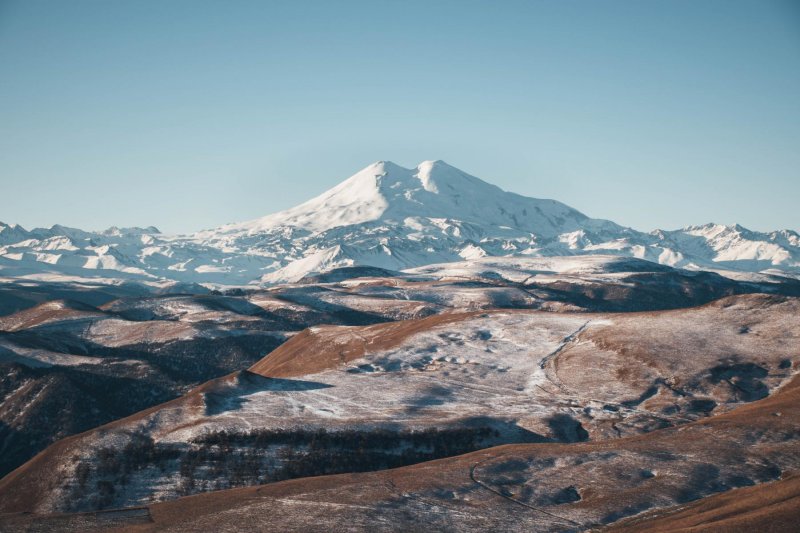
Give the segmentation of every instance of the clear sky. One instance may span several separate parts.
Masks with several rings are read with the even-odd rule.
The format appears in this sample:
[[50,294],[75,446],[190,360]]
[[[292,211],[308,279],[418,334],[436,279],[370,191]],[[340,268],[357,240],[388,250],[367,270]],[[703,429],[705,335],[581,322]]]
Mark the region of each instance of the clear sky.
[[794,1],[481,1],[178,1],[0,0],[0,220],[30,227],[59,223],[88,229],[152,224],[167,232],[185,232],[253,218],[292,206],[329,188],[375,160],[390,160],[409,168],[426,159],[440,159],[501,187],[528,196],[558,199],[588,214],[645,230],[710,222],[737,223],[759,230],[800,227],[800,2]]

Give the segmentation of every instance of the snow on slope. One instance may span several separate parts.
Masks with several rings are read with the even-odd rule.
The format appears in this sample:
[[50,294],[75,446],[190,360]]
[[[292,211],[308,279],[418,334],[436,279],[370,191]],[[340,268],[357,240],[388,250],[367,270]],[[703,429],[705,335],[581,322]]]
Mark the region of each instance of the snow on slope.
[[708,225],[687,227],[681,230],[644,233],[604,220],[592,219],[562,203],[552,200],[533,199],[507,192],[440,161],[426,161],[411,170],[383,160],[370,165],[323,194],[293,208],[257,219],[183,236],[164,236],[155,228],[114,228],[101,232],[89,232],[61,226],[28,231],[19,226],[0,224],[0,275],[11,277],[67,276],[204,283],[215,285],[267,284],[296,281],[309,274],[344,266],[367,265],[394,270],[495,256],[566,256],[592,254],[627,256],[692,270],[714,270],[741,279],[758,272],[800,278],[800,236],[790,229],[761,234],[739,226]]
[[618,230],[622,228],[608,221],[593,221],[581,213],[559,202],[552,200],[536,200],[503,191],[499,188],[467,174],[441,161],[425,161],[414,169],[407,169],[390,162],[381,161],[372,164],[323,194],[296,207],[252,221],[223,227],[216,231],[257,233],[283,226],[291,226],[318,233],[340,227],[367,223],[380,219],[413,228],[417,219],[450,219],[477,224],[529,231],[536,230],[537,234],[548,237],[587,226]]
[[[547,313],[517,310],[441,314],[414,321],[363,326],[319,326],[300,333],[245,371],[218,378],[173,401],[59,443],[20,470],[13,483],[0,484],[0,510],[48,512],[96,510],[98,504],[91,489],[104,474],[97,462],[103,447],[121,451],[144,435],[152,439],[149,450],[173,453],[140,453],[135,468],[127,469],[108,508],[120,508],[178,496],[183,478],[192,477],[191,491],[209,490],[215,479],[244,463],[226,458],[249,456],[250,484],[258,482],[259,473],[281,470],[287,457],[283,442],[273,438],[277,432],[358,431],[365,435],[378,430],[394,433],[389,442],[403,442],[396,436],[402,430],[494,427],[505,443],[549,438],[563,442],[616,439],[728,411],[738,404],[762,398],[791,380],[799,360],[800,318],[798,300],[749,295],[733,297],[700,307],[661,312],[629,314]],[[88,482],[78,482],[81,462],[91,467]],[[783,438],[771,438],[746,448],[770,448]],[[204,438],[223,431],[229,434],[225,444]],[[291,443],[292,451],[304,452],[304,442]],[[16,499],[12,491],[24,488],[25,500]],[[571,270],[581,265],[563,263],[555,267]],[[173,459],[190,452],[191,461]],[[337,455],[326,455],[324,463],[333,462]],[[225,461],[214,458],[224,448]],[[402,443],[397,453],[413,448]]]

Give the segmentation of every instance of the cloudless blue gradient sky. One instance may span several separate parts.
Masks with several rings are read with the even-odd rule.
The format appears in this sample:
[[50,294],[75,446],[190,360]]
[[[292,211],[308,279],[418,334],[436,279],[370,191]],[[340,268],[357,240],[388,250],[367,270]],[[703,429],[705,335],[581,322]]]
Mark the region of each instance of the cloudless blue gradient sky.
[[709,222],[738,223],[757,230],[800,227],[800,3],[796,1],[470,1],[168,1],[0,0],[0,220],[30,227],[58,223],[90,229],[153,224],[167,232],[186,232],[254,218],[291,206],[329,188],[375,160],[391,160],[408,168],[426,159],[440,159],[507,190],[534,197],[558,199],[586,213],[645,230]]

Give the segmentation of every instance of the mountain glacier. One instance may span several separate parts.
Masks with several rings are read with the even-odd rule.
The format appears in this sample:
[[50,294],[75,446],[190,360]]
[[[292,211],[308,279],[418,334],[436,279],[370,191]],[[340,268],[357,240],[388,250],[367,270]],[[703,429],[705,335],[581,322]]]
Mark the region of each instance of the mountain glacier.
[[775,276],[800,278],[800,234],[789,229],[760,234],[737,225],[708,224],[669,231],[640,232],[607,220],[593,219],[559,201],[530,198],[507,192],[440,161],[426,161],[411,170],[383,160],[370,165],[323,194],[291,209],[250,221],[179,236],[162,235],[156,228],[112,228],[98,233],[59,226],[28,231],[19,226],[0,223],[0,277],[62,280],[91,279],[108,281],[135,280],[155,285],[183,282],[211,285],[263,285],[296,281],[305,276],[343,266],[368,265],[393,270],[492,256],[554,256],[596,254],[629,256],[685,269],[714,271],[739,279],[767,279]]

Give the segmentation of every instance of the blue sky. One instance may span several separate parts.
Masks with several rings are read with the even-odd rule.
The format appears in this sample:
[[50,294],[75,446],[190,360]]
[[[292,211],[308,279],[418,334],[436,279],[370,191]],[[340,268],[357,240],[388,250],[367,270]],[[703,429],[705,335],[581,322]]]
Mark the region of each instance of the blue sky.
[[709,222],[740,223],[753,229],[800,228],[800,3],[762,0],[594,2],[384,1],[357,2],[179,1],[0,1],[0,220],[30,227],[59,223],[88,229],[153,224],[168,232],[185,232],[265,215],[309,199],[377,159],[412,167],[425,159],[440,159],[520,195],[560,200],[588,214],[645,230]]

